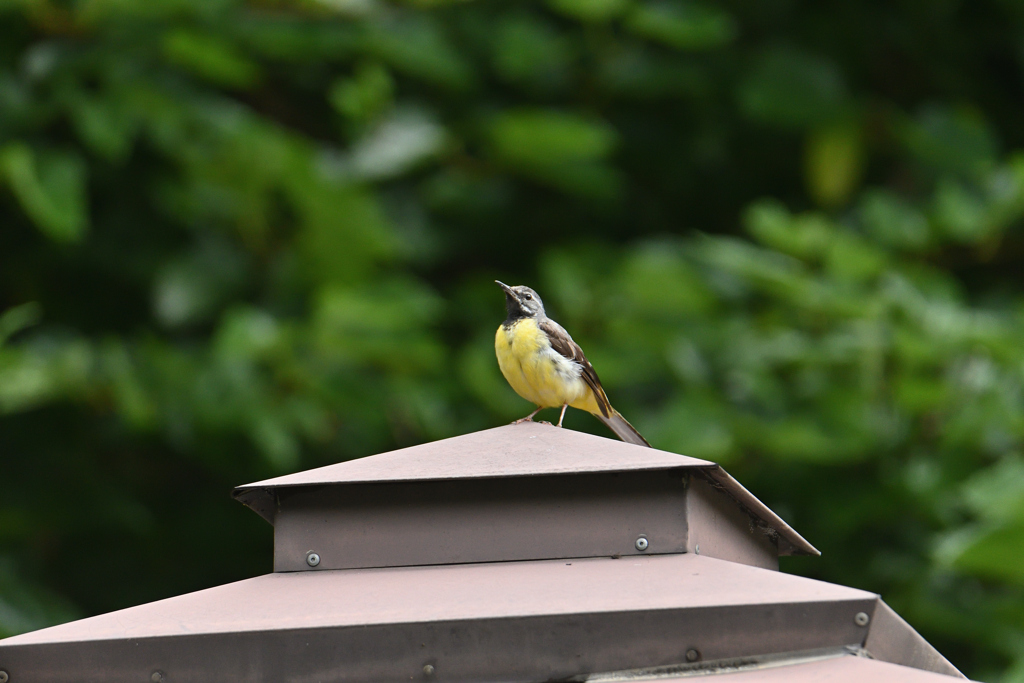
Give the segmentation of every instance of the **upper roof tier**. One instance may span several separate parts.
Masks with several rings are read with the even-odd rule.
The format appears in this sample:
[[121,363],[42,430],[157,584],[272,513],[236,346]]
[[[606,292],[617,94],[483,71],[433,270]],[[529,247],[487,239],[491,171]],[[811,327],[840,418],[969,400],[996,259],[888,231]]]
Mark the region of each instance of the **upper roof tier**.
[[[307,490],[378,484],[428,484],[433,482],[471,486],[473,480],[514,480],[518,478],[586,477],[615,475],[642,476],[675,471],[698,475],[706,492],[702,495],[727,499],[750,516],[750,529],[759,528],[772,539],[779,555],[816,555],[820,553],[779,517],[715,463],[708,461],[538,423],[525,423],[495,428],[244,485],[236,488],[235,497],[272,523],[277,523],[286,496]],[[690,523],[690,534],[695,539],[695,525]]]
[[485,430],[248,484],[238,487],[239,492],[246,489],[310,485],[491,478],[654,470],[684,467],[712,467],[713,462],[626,443],[567,429],[555,428],[537,423],[523,423]]

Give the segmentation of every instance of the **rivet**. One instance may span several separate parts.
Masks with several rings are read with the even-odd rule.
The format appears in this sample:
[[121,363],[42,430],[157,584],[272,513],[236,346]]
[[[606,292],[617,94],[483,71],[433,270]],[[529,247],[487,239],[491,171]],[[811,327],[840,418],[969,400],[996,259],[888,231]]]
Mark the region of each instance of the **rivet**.
[[312,551],[306,554],[306,561],[307,565],[311,567],[315,567],[319,565],[321,560],[320,556],[316,553]]
[[424,675],[428,676],[432,676],[435,672],[435,667],[430,664],[426,664],[423,668]]
[[2,670],[0,670],[0,683],[7,683],[9,680],[9,676],[7,672]]
[[649,547],[649,543],[646,537],[640,536],[635,542],[635,546],[637,550],[641,551],[645,551]]
[[700,554],[700,547],[698,543],[695,547],[695,554],[698,555]]
[[868,614],[864,612],[860,612],[855,615],[854,620],[855,624],[862,627],[868,625],[870,618]]
[[686,651],[685,657],[688,662],[697,662],[700,658],[700,652],[695,649],[690,649]]
[[160,683],[164,680],[162,672],[158,671],[154,671],[151,675],[150,680],[154,683]]

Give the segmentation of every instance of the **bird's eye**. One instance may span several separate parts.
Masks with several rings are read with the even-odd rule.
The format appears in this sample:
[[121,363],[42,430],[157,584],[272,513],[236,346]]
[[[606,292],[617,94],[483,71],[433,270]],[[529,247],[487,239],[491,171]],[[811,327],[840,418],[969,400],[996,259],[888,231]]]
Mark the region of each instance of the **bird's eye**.
[[524,296],[525,299],[530,300],[532,299],[532,295],[528,293],[527,292]]

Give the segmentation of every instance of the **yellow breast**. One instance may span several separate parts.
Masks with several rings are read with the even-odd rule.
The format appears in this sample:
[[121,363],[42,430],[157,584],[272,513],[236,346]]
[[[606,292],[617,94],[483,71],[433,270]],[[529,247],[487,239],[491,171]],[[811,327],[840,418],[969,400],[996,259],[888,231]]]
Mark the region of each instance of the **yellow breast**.
[[559,407],[566,403],[588,410],[597,407],[589,388],[580,377],[579,367],[553,350],[547,338],[534,319],[525,318],[513,323],[508,329],[503,325],[498,328],[495,339],[495,350],[501,372],[518,395],[540,407]]

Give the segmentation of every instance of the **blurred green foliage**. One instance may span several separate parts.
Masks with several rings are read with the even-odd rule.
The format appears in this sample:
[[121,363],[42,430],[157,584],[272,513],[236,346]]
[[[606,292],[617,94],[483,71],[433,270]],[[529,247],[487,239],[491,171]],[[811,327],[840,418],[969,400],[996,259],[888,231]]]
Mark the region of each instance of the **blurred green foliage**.
[[[268,571],[270,528],[227,497],[234,484],[504,423],[529,411],[497,373],[491,334],[505,313],[494,278],[532,285],[592,357],[617,407],[659,448],[720,461],[823,551],[821,558],[788,561],[785,569],[877,591],[968,674],[991,681],[1024,681],[1024,191],[1023,7],[1013,2],[692,2],[685,0],[412,1],[338,0],[0,0],[0,634],[10,634]],[[590,416],[574,414],[569,426],[602,433]]]

